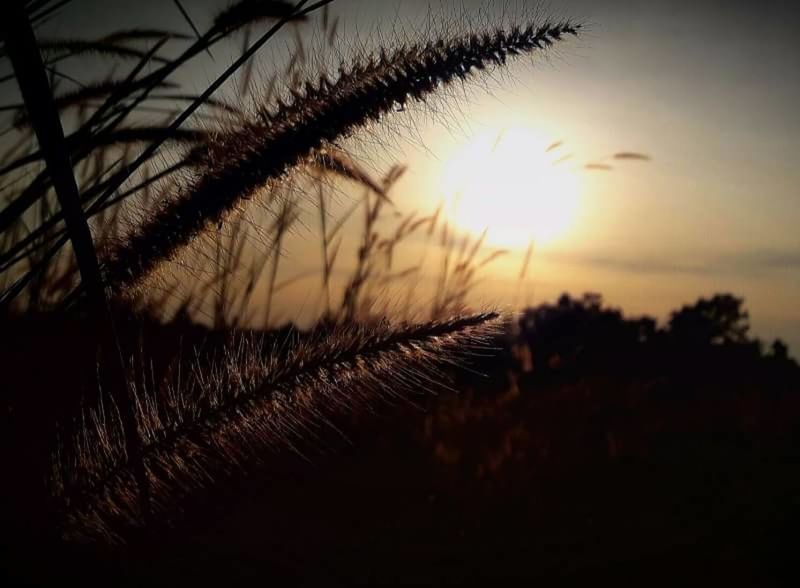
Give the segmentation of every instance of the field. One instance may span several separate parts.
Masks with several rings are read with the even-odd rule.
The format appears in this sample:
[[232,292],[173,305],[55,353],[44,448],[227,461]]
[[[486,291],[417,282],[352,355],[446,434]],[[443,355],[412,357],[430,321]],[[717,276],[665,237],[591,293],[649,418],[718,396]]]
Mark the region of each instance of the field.
[[[340,16],[332,0],[288,2],[241,0],[201,17],[176,0],[164,27],[111,30],[98,37],[51,35],[78,4],[50,0],[13,1],[1,9],[0,94],[0,459],[0,583],[4,585],[496,585],[525,583],[770,586],[796,585],[795,538],[800,512],[800,367],[782,338],[758,338],[746,301],[704,267],[652,258],[624,261],[592,251],[589,260],[636,276],[687,275],[715,289],[656,318],[610,306],[598,292],[565,293],[554,299],[532,295],[543,241],[565,236],[581,205],[584,178],[648,169],[655,157],[629,148],[586,159],[567,140],[544,141],[520,122],[483,132],[441,168],[453,194],[406,202],[400,192],[415,190],[407,164],[366,155],[431,114],[452,131],[471,82],[489,89],[525,58],[552,58],[588,31],[584,23],[531,9],[468,11],[428,19],[427,29],[340,40]],[[753,249],[745,256],[776,301],[792,296],[768,280],[798,259],[790,251]],[[476,302],[491,270],[502,277],[498,303]],[[776,303],[768,319],[792,317]],[[727,285],[736,267],[721,258]],[[262,48],[284,47],[267,59]]]
[[[524,581],[673,584],[785,585],[794,576],[792,538],[799,511],[800,378],[797,363],[744,349],[743,344],[701,345],[689,354],[662,339],[609,350],[591,346],[591,327],[584,327],[548,344],[565,358],[576,340],[583,353],[547,369],[525,371],[524,336],[497,335],[498,351],[471,364],[481,377],[462,372],[448,391],[373,404],[307,434],[290,450],[270,454],[267,469],[194,497],[179,524],[147,534],[117,556],[86,548],[57,549],[52,557],[60,564],[40,572],[78,579],[156,585],[182,583],[247,585],[259,581],[355,584],[449,584]],[[33,533],[34,555],[41,557],[42,535]]]

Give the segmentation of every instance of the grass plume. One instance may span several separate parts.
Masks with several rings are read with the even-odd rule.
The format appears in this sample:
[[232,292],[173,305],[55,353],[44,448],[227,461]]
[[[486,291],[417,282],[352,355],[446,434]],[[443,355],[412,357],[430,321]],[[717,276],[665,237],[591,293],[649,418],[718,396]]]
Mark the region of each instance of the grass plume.
[[[179,368],[170,382],[154,390],[136,390],[137,425],[144,444],[139,453],[152,489],[152,508],[158,520],[172,520],[180,510],[181,503],[197,491],[223,482],[231,475],[257,465],[272,447],[293,445],[327,423],[334,412],[349,411],[376,398],[402,398],[439,385],[445,376],[441,366],[461,363],[465,357],[487,347],[500,322],[497,313],[489,312],[414,325],[343,326],[301,339],[287,349],[257,336],[242,336],[206,365],[195,365],[182,376]],[[101,405],[85,413],[78,437],[62,446],[54,458],[53,481],[56,495],[62,502],[65,536],[74,539],[124,543],[127,531],[144,525],[130,460],[125,450],[117,407]]]
[[503,65],[511,57],[547,48],[568,35],[577,35],[580,26],[568,22],[550,23],[463,37],[400,48],[389,54],[383,53],[343,70],[334,82],[323,75],[315,85],[309,84],[288,103],[279,103],[274,111],[223,136],[212,146],[201,175],[187,186],[181,195],[158,210],[116,250],[110,251],[105,264],[105,274],[110,283],[123,288],[135,287],[162,262],[171,258],[209,225],[218,223],[245,198],[272,180],[278,179],[289,169],[301,163],[320,147],[350,134],[368,122],[378,120],[393,109],[414,100],[421,100],[452,80],[468,78],[473,71]]
[[291,2],[283,0],[241,0],[218,13],[214,20],[214,26],[220,31],[230,31],[238,29],[246,25],[256,23],[262,20],[272,20],[280,18],[291,18],[291,20],[304,20],[307,16],[299,14],[295,15],[295,5]]

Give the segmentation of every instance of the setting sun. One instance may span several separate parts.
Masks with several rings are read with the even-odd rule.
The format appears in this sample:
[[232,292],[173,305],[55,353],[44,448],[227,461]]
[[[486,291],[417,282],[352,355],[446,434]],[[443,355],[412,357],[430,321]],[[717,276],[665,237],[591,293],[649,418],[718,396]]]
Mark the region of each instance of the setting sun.
[[557,145],[538,136],[528,128],[512,128],[478,135],[446,164],[442,178],[442,189],[447,201],[450,219],[460,228],[477,233],[487,229],[488,239],[496,245],[518,247],[533,239],[539,244],[551,242],[564,236],[572,224],[578,210],[579,200],[578,177],[565,166],[558,163],[563,154],[558,151]]

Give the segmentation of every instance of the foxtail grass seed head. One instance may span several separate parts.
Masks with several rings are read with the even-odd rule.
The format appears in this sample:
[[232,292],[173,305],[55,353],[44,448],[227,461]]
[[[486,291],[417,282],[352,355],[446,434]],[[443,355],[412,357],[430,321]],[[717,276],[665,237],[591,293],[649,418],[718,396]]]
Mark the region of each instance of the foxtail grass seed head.
[[198,177],[188,183],[177,198],[166,203],[107,255],[104,271],[109,282],[121,289],[135,287],[161,263],[172,258],[179,250],[207,228],[217,224],[244,199],[304,161],[318,149],[354,132],[360,127],[412,101],[421,101],[441,87],[455,80],[467,79],[474,72],[505,65],[509,58],[548,48],[565,37],[579,34],[579,24],[560,22],[487,32],[399,48],[389,53],[384,52],[342,68],[337,79],[321,76],[315,84],[309,84],[288,103],[280,101],[274,109],[230,132],[223,134],[210,146]]
[[[488,312],[411,325],[374,324],[338,326],[301,339],[269,343],[262,337],[240,335],[213,358],[197,357],[183,377],[166,382],[157,389],[136,389],[135,399],[137,424],[143,443],[140,456],[151,486],[151,507],[158,520],[168,521],[178,516],[183,502],[197,491],[224,483],[233,475],[259,465],[274,447],[296,448],[303,437],[328,424],[336,413],[347,412],[380,399],[400,399],[444,385],[447,368],[461,365],[476,353],[488,353],[501,324],[498,313]],[[51,480],[54,494],[61,505],[64,537],[75,540],[124,543],[130,530],[144,526],[131,459],[126,455],[123,430],[116,406],[101,403],[83,414],[76,437],[64,440],[54,455]]]

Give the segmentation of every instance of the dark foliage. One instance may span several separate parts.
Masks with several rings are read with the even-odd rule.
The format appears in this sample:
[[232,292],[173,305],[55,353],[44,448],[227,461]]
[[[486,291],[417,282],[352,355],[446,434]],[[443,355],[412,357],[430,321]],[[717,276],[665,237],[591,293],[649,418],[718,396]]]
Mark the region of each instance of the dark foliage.
[[[454,392],[423,402],[424,410],[375,407],[377,414],[353,414],[302,445],[306,459],[271,457],[269,471],[228,487],[221,499],[196,503],[187,522],[123,553],[64,552],[59,571],[67,577],[126,581],[132,584],[171,585],[177,582],[249,584],[258,580],[309,583],[465,583],[480,577],[482,583],[521,580],[670,584],[689,577],[708,584],[781,586],[792,573],[791,530],[800,518],[798,462],[800,451],[800,373],[781,343],[762,353],[750,341],[697,343],[690,352],[670,330],[648,319],[627,319],[620,311],[603,306],[600,296],[566,297],[530,310],[519,339],[509,333],[494,338],[504,351],[493,357],[474,358],[473,367],[483,377],[461,373]],[[174,353],[180,333],[186,342],[210,336],[175,324],[171,333],[153,324],[144,344],[169,341]],[[539,349],[542,360],[526,371],[518,349],[523,341],[525,349]],[[207,344],[224,350],[224,338]],[[156,378],[169,369],[156,365]]]
[[563,372],[588,369],[615,373],[623,369],[634,372],[657,369],[675,375],[683,375],[695,382],[703,382],[705,372],[715,380],[724,379],[736,384],[744,376],[747,382],[756,385],[765,378],[771,382],[781,380],[783,376],[798,375],[798,364],[790,357],[786,344],[777,339],[769,352],[765,352],[761,341],[748,337],[749,323],[743,299],[729,294],[718,294],[708,299],[703,298],[672,313],[667,324],[660,329],[651,317],[625,318],[620,310],[604,307],[601,296],[589,293],[578,299],[565,294],[554,304],[545,304],[524,311],[520,320],[520,338],[531,354],[534,369],[538,372]]

